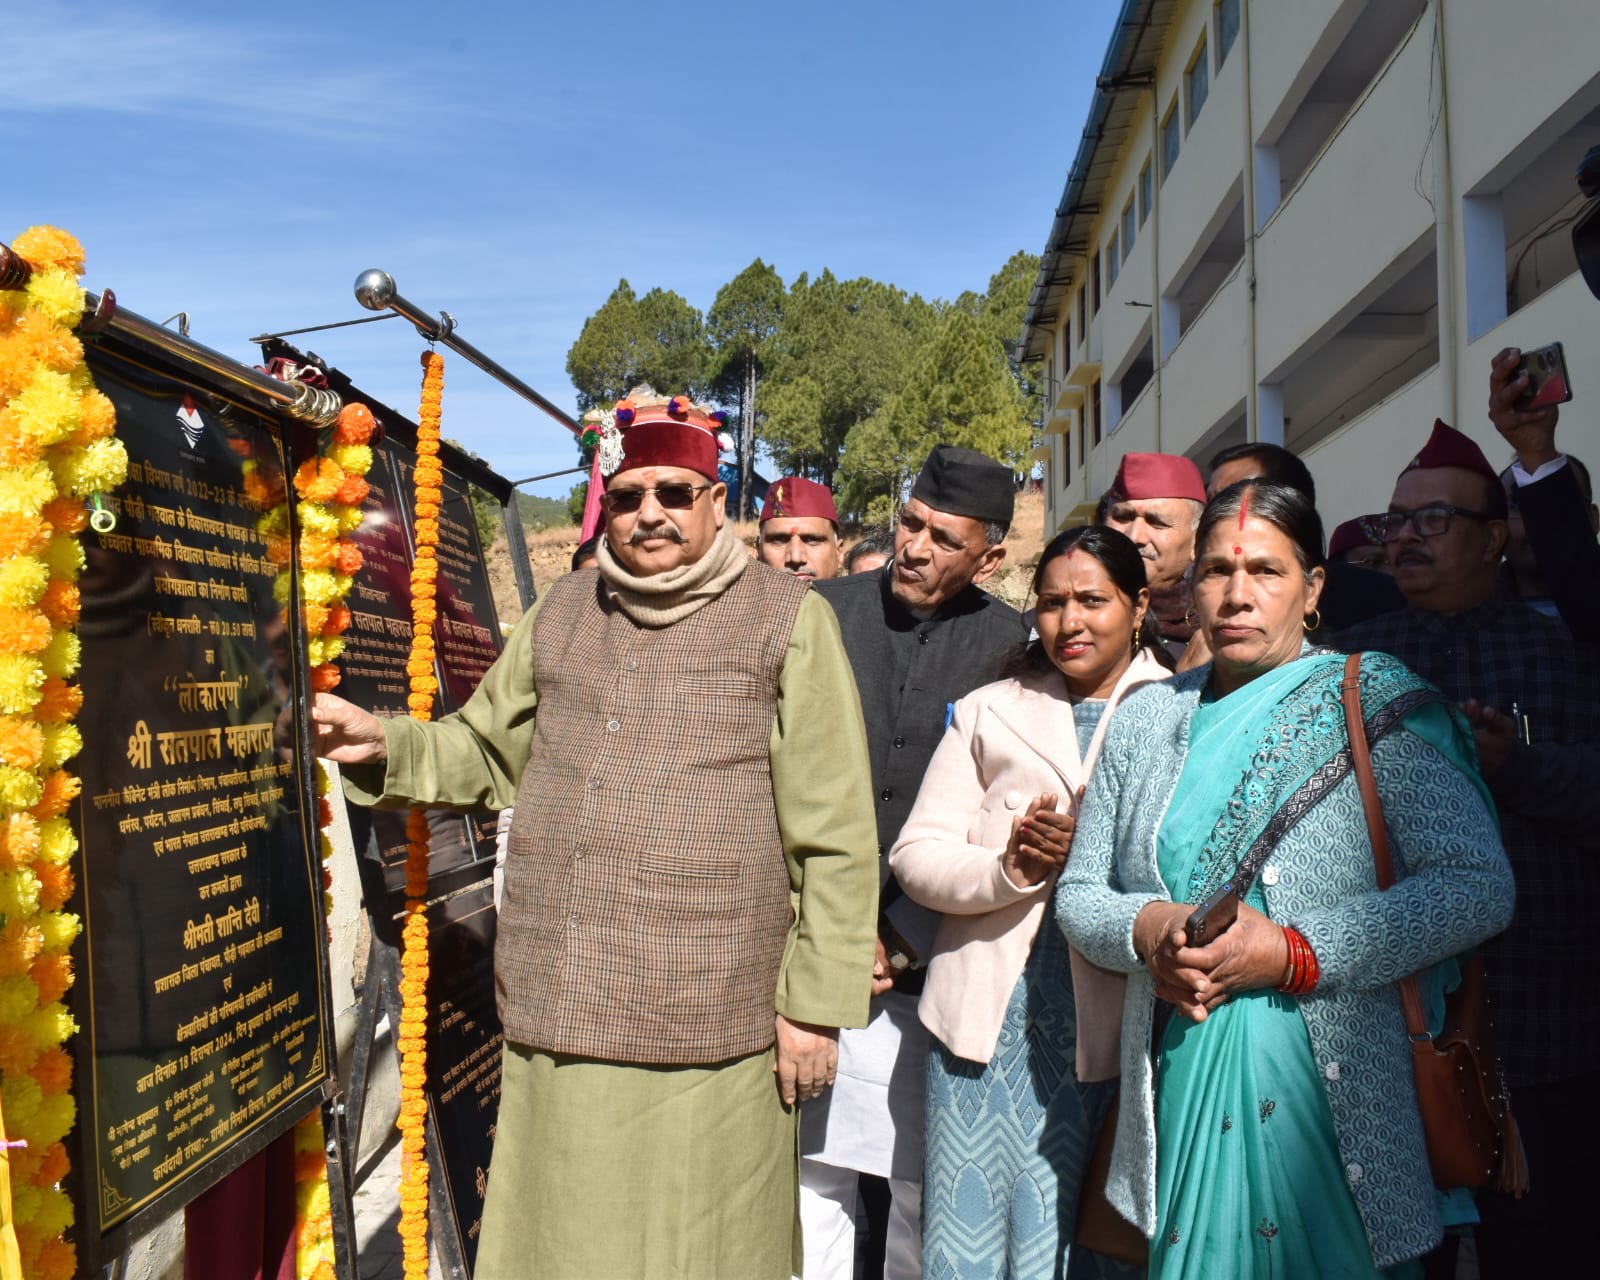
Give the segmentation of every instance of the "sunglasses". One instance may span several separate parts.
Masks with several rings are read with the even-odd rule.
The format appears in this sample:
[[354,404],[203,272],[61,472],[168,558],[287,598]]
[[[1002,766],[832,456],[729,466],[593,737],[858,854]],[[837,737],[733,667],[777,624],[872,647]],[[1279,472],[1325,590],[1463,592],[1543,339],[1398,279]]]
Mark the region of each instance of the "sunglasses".
[[681,483],[650,487],[610,489],[602,497],[608,511],[614,514],[624,514],[638,512],[647,494],[654,494],[661,508],[671,510],[684,510],[693,506],[699,494],[711,488],[711,484],[694,485]]

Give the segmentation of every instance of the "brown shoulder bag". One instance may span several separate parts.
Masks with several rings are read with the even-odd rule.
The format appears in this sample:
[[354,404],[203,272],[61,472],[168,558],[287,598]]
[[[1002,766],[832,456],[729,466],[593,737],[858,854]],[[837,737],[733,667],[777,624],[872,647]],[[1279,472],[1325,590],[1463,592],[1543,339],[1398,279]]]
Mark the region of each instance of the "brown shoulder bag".
[[[1398,983],[1410,1043],[1416,1093],[1434,1185],[1443,1188],[1464,1187],[1495,1190],[1521,1197],[1527,1190],[1529,1172],[1493,1041],[1484,965],[1479,951],[1461,960],[1461,985],[1447,995],[1443,1031],[1435,1038],[1427,1032],[1421,996],[1415,974]],[[1380,890],[1389,889],[1396,880],[1360,702],[1359,671],[1360,653],[1348,657],[1341,689],[1354,771],[1360,789]]]

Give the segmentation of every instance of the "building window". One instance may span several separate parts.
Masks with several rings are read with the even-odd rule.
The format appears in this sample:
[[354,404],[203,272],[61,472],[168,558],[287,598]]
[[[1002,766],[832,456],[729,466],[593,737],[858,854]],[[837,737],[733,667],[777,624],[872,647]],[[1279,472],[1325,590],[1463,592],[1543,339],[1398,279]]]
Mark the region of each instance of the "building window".
[[1070,313],[1063,326],[1063,349],[1061,366],[1064,372],[1072,367],[1073,361],[1072,324]]
[[1107,244],[1105,252],[1107,283],[1108,290],[1115,285],[1118,275],[1121,261],[1118,246],[1118,236],[1114,230]]
[[1102,439],[1102,397],[1100,380],[1096,378],[1092,384],[1091,391],[1091,411],[1093,426],[1093,444],[1098,447]]
[[1087,332],[1086,300],[1087,290],[1087,284],[1079,289],[1077,296],[1077,321],[1078,329],[1081,339]]
[[1092,256],[1091,267],[1091,283],[1092,287],[1091,304],[1091,315],[1098,315],[1101,299],[1101,272],[1100,257],[1098,253]]
[[1084,420],[1080,411],[1077,427],[1078,447],[1078,462],[1080,467],[1084,466],[1086,462],[1088,425]]
[[1161,127],[1162,166],[1161,175],[1163,183],[1170,174],[1178,159],[1180,150],[1181,124],[1175,98]]
[[1139,209],[1139,225],[1141,229],[1150,212],[1152,203],[1152,183],[1151,162],[1147,160],[1140,173],[1138,187]]
[[1217,0],[1216,9],[1216,36],[1218,44],[1218,69],[1225,62],[1239,30],[1240,20],[1240,0]]
[[1064,436],[1055,436],[1051,438],[1052,452],[1060,457],[1061,461],[1060,472],[1060,487],[1065,487],[1070,481],[1072,473],[1070,433]]
[[1121,221],[1122,251],[1122,256],[1124,263],[1131,254],[1134,245],[1136,232],[1136,214],[1134,197],[1130,195],[1129,199],[1123,210]]
[[1187,125],[1191,129],[1206,100],[1209,90],[1209,63],[1205,40],[1203,39],[1185,77],[1185,94],[1187,106]]

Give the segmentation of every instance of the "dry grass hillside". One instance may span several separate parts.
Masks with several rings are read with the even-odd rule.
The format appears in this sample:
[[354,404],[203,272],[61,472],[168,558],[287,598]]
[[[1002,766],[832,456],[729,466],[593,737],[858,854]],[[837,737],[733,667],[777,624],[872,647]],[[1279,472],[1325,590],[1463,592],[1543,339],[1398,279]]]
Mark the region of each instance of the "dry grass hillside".
[[[1020,609],[1026,606],[1033,570],[1043,546],[1043,502],[1040,493],[1023,493],[1017,498],[1016,515],[1007,543],[1008,554],[1000,573],[988,585],[989,591]],[[528,536],[527,544],[537,591],[542,593],[555,579],[568,571],[570,560],[579,540],[577,527],[543,529]],[[521,617],[522,609],[518,600],[506,543],[501,536],[489,550],[488,565],[491,582],[502,623],[509,626]],[[754,551],[757,528],[756,522],[736,524],[737,532]],[[846,536],[847,548],[857,535]]]

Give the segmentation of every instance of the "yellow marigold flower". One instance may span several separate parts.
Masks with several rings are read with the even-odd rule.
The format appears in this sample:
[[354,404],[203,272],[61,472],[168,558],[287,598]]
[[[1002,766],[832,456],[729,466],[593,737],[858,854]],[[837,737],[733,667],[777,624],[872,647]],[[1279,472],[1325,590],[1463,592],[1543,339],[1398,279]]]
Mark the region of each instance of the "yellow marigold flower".
[[345,472],[356,475],[365,475],[373,466],[373,456],[371,448],[365,444],[336,444],[329,451],[329,457]]
[[37,825],[36,857],[54,865],[61,865],[69,861],[76,849],[76,840],[71,823],[68,819],[62,817],[49,820]]
[[71,1129],[76,1119],[76,1106],[71,1092],[46,1096],[38,1108],[32,1134],[24,1134],[30,1142],[47,1146],[64,1138]]
[[64,630],[56,633],[40,659],[44,673],[65,679],[77,671],[81,657],[81,644],[77,635],[71,631]]
[[41,224],[29,227],[14,238],[11,243],[13,250],[37,270],[52,269],[68,271],[75,276],[82,274],[85,256],[81,243],[69,233],[53,226]]
[[[26,1018],[38,1008],[38,990],[31,977],[24,974],[0,977],[0,1023],[15,1024]],[[9,1099],[3,1101],[3,1110],[8,1126],[14,1122]]]
[[13,397],[8,408],[8,417],[23,432],[46,446],[58,444],[81,427],[81,397],[66,374],[41,368],[36,369],[30,382]]
[[41,1203],[31,1218],[32,1224],[48,1237],[58,1236],[74,1223],[74,1213],[71,1201],[61,1190],[52,1188],[41,1190]]
[[77,938],[81,929],[81,920],[75,913],[61,911],[47,913],[37,920],[45,939],[46,949],[53,951],[64,951],[70,947]]
[[42,1048],[49,1048],[62,1044],[78,1030],[78,1025],[65,1005],[58,1000],[39,1007],[25,1019],[24,1026]]
[[0,653],[0,714],[24,714],[32,710],[39,700],[46,675],[41,660],[29,656]]
[[19,1180],[12,1180],[11,1208],[13,1221],[30,1223],[42,1234],[54,1235],[58,1232],[46,1232],[44,1226],[37,1221],[43,1202],[45,1190]]
[[303,534],[318,536],[329,539],[337,538],[339,531],[338,517],[329,509],[316,502],[299,502],[297,506],[297,513]]
[[75,580],[86,563],[82,545],[76,537],[58,533],[48,543],[43,554],[43,560],[55,579]]
[[56,496],[56,485],[50,466],[42,460],[0,471],[0,517],[21,516],[36,518],[47,502]]
[[82,316],[85,304],[85,292],[78,282],[76,272],[48,268],[44,270],[35,270],[25,289],[29,302],[55,322],[69,328],[75,328]]
[[128,458],[123,444],[113,437],[94,441],[74,453],[68,463],[63,477],[67,491],[83,496],[115,489],[126,480]]
[[51,573],[44,561],[34,556],[20,556],[14,559],[0,563],[0,607],[19,608],[32,606],[40,600],[50,583]]
[[42,759],[43,766],[48,769],[58,768],[78,755],[83,750],[83,738],[78,726],[70,722],[47,726],[44,731],[44,753]]
[[361,525],[363,518],[363,512],[359,506],[340,508],[337,518],[338,529],[341,534],[347,534],[353,532]]

